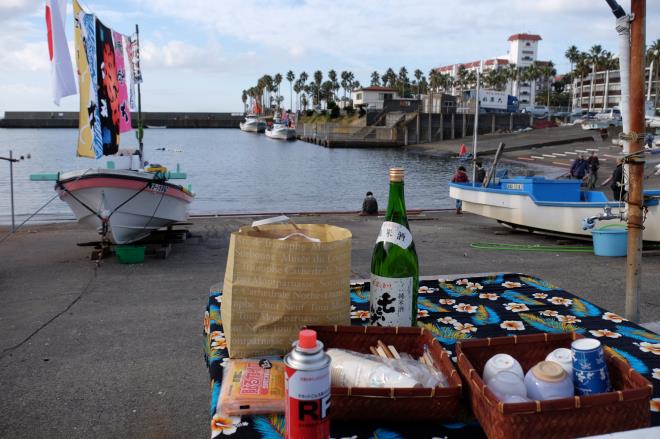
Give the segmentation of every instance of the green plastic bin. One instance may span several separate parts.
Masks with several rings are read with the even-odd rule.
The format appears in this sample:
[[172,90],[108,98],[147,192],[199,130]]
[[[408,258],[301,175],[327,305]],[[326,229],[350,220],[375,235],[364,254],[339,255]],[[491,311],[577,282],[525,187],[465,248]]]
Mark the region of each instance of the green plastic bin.
[[145,254],[145,246],[125,245],[120,245],[115,248],[115,252],[117,257],[118,262],[122,264],[136,264],[144,262]]

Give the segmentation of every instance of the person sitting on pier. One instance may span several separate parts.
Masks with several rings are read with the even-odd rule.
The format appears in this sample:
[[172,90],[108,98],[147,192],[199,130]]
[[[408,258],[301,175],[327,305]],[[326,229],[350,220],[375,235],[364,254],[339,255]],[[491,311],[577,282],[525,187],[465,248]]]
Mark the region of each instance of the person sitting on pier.
[[[469,183],[469,179],[467,175],[465,167],[459,165],[458,169],[451,179],[451,182],[456,183]],[[456,198],[456,214],[461,216],[462,212],[462,200]]]
[[378,215],[378,205],[377,201],[373,195],[374,194],[370,191],[366,193],[366,196],[363,202],[361,216],[372,215]]

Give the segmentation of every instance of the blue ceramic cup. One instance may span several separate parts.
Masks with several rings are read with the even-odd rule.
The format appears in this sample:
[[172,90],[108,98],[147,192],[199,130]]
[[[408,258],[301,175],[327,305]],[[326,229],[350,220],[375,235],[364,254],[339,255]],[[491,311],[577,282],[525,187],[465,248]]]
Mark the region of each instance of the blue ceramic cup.
[[601,343],[598,340],[590,338],[582,338],[572,342],[571,347],[573,355],[573,380],[577,395],[588,395],[612,391],[607,367]]

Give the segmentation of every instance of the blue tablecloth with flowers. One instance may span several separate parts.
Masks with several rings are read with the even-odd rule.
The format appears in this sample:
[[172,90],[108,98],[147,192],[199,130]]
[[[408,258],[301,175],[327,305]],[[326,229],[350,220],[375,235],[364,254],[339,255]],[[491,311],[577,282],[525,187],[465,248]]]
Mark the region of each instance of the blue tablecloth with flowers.
[[[492,276],[420,281],[418,301],[418,323],[432,333],[452,354],[457,341],[474,338],[545,332],[552,333],[573,331],[598,339],[628,361],[632,367],[651,382],[654,390],[650,405],[652,425],[660,425],[660,336],[538,278],[517,274],[501,274]],[[220,317],[222,291],[211,291],[204,319],[204,352],[211,379],[211,437],[221,436],[275,438],[284,437],[284,415],[230,417],[222,414],[218,404],[222,375],[222,365],[228,355]],[[331,422],[331,433],[334,438],[382,438],[485,437],[478,423],[466,413],[458,422],[449,423],[435,422],[397,422],[385,423],[363,422],[357,423]],[[351,317],[353,325],[366,325],[369,319],[368,302],[369,282],[351,283]]]

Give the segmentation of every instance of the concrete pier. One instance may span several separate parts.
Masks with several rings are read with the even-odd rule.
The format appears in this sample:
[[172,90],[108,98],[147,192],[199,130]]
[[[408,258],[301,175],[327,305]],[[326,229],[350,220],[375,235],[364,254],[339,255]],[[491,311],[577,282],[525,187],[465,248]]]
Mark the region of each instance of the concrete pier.
[[[145,128],[238,128],[244,116],[235,113],[173,112],[144,112],[143,117]],[[33,112],[7,111],[3,119],[0,119],[0,128],[78,128],[79,112]],[[133,127],[137,127],[137,113],[131,113]]]
[[[209,438],[209,381],[202,354],[202,322],[209,286],[223,281],[229,234],[255,218],[240,217],[194,218],[190,231],[197,237],[176,245],[167,260],[148,258],[142,265],[119,265],[115,259],[105,259],[98,268],[89,259],[90,247],[76,247],[76,243],[97,239],[96,232],[75,223],[25,228],[0,245],[0,349],[0,437],[19,438],[47,436],[73,438],[106,437],[164,437]],[[460,217],[449,211],[411,214],[410,223],[419,256],[421,276],[484,272],[520,272],[536,275],[611,311],[623,313],[625,258],[597,257],[588,253],[497,252],[472,249],[469,243],[555,244],[557,239],[509,231],[491,220],[467,214]],[[349,228],[353,232],[352,261],[353,277],[368,277],[372,249],[383,218],[333,214],[293,217],[297,223],[328,223]],[[660,308],[654,286],[660,284],[660,271],[652,269],[660,259],[645,256],[640,302],[642,322],[660,321]]]

